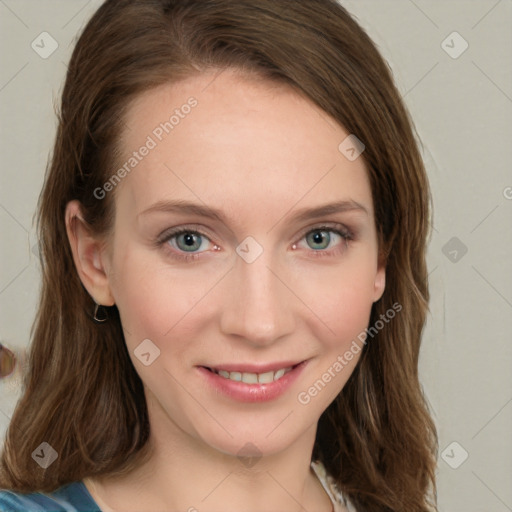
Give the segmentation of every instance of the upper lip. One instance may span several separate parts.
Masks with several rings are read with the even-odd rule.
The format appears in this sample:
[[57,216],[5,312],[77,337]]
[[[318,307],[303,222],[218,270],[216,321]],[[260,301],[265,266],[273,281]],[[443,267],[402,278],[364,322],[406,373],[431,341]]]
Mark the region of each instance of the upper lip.
[[200,365],[212,370],[221,371],[260,374],[287,368],[296,366],[305,361],[284,361],[282,362],[276,362],[263,364],[247,363],[231,363],[223,364],[223,363],[211,365]]

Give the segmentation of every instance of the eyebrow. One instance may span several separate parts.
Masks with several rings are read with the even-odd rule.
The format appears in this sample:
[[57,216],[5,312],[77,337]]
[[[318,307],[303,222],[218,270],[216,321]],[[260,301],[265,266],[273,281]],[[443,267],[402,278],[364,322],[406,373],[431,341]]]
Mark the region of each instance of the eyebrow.
[[[227,219],[221,210],[201,204],[183,200],[163,200],[157,202],[142,212],[137,215],[140,216],[156,212],[188,214],[214,219],[225,224]],[[343,200],[309,208],[304,208],[294,211],[294,219],[300,221],[304,221],[328,215],[352,211],[358,211],[363,212],[369,215],[368,209],[357,201],[351,200]]]

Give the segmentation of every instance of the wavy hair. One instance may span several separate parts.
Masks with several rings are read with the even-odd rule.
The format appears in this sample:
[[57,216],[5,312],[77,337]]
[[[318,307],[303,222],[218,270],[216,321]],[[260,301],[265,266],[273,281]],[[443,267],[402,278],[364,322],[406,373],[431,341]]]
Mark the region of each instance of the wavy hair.
[[[138,95],[164,83],[171,83],[207,70],[240,69],[259,79],[285,83],[314,102],[342,126],[365,143],[364,159],[371,185],[381,261],[386,261],[386,288],[381,299],[373,305],[370,321],[372,325],[397,303],[404,309],[364,346],[359,362],[344,388],[320,418],[312,457],[322,461],[340,488],[362,512],[424,512],[436,509],[437,434],[418,376],[418,358],[429,298],[426,262],[426,245],[429,233],[430,192],[413,125],[387,65],[369,36],[336,0],[106,0],[95,13],[79,36],[70,61],[58,113],[58,129],[38,206],[38,228],[42,274],[42,286],[37,315],[32,329],[29,362],[22,393],[7,431],[0,463],[0,487],[23,492],[50,492],[67,483],[89,477],[127,473],[148,457],[149,423],[142,383],[129,357],[117,308],[109,308],[109,321],[99,326],[91,320],[94,304],[79,279],[67,239],[64,214],[68,201],[80,200],[85,220],[97,234],[109,233],[115,213],[113,195],[98,201],[93,191],[106,182],[119,160],[124,114]],[[32,451],[45,440],[60,454],[49,470],[42,470],[31,458]]]

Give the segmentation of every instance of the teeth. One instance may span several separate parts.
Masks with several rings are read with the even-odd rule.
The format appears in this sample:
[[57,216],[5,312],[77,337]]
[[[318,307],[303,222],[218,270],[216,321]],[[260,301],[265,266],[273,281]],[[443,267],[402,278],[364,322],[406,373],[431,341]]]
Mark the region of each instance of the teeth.
[[274,376],[274,380],[277,380],[281,378],[285,373],[286,369],[281,369],[277,371]]
[[228,372],[224,370],[211,370],[216,373],[224,378],[239,382],[242,382],[246,384],[267,384],[280,379],[287,373],[292,370],[292,366],[287,368],[280,369],[275,372],[272,371],[259,374],[244,372],[245,373],[237,372]]
[[242,382],[249,384],[253,384],[258,383],[258,375],[254,373],[243,373],[242,376]]
[[273,382],[274,378],[274,372],[270,371],[265,373],[259,374],[258,379],[258,383],[268,383]]

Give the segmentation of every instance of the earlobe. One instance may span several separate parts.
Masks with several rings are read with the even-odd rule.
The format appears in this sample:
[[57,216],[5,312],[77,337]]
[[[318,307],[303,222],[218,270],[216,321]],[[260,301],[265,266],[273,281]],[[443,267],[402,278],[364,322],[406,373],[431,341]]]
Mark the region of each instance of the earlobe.
[[374,302],[377,302],[382,296],[385,290],[386,278],[386,270],[384,264],[378,268],[374,283]]
[[74,263],[81,281],[94,301],[98,304],[106,306],[111,306],[116,304],[112,294],[104,264],[103,246],[100,240],[94,235],[85,221],[81,213],[81,206],[79,202],[75,200],[67,203],[65,214],[65,221],[67,234],[73,257]]

